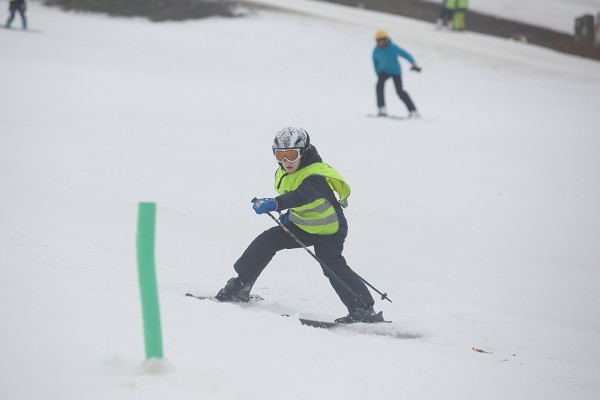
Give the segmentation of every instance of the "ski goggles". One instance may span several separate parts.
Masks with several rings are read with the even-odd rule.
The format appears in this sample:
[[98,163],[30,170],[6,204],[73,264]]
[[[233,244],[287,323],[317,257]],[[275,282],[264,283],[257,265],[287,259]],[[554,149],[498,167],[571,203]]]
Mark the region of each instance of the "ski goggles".
[[285,160],[289,162],[293,162],[300,158],[301,156],[301,149],[274,149],[273,151],[276,158],[278,162],[282,162]]

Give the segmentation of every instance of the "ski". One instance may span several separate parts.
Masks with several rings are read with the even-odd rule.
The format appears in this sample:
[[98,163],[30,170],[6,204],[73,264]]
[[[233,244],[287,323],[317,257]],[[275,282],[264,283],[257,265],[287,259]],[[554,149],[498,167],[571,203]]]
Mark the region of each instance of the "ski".
[[386,119],[399,120],[406,120],[410,118],[406,117],[405,117],[397,115],[385,115],[371,114],[367,114],[367,117],[374,118]]
[[353,323],[341,323],[301,318],[299,318],[302,325],[315,328],[341,332],[353,332],[357,334],[389,337],[397,339],[408,340],[423,338],[423,335],[419,333],[405,332],[394,326],[393,321],[385,321],[369,323],[361,323],[357,322]]
[[213,296],[203,296],[195,295],[191,293],[186,293],[185,296],[187,297],[191,297],[195,298],[199,300],[211,300],[217,302],[219,301]]
[[[214,296],[209,296],[195,295],[191,293],[186,293],[185,296],[187,297],[191,297],[200,300],[208,300],[219,303],[223,303]],[[264,300],[263,298],[257,295],[250,295],[250,297],[248,301],[231,302],[228,303],[244,303],[255,302]]]
[[352,323],[332,322],[299,318],[302,325],[318,328],[327,329],[339,327],[345,327],[358,325],[371,326],[377,324],[386,323],[390,323],[393,321],[386,321],[367,323],[356,322]]
[[337,327],[343,325],[347,325],[339,323],[323,321],[306,319],[302,318],[299,318],[300,321],[302,325],[304,325],[316,328],[328,329]]
[[[341,323],[295,317],[289,314],[279,314],[283,317],[297,319],[301,325],[319,329],[354,332],[358,334],[384,336],[400,339],[417,339],[423,336],[419,333],[402,332],[392,324],[392,321],[385,321],[370,323]],[[197,295],[190,293],[186,293],[185,296],[201,300],[211,301],[217,303],[224,303],[212,296]],[[256,295],[251,295],[249,302],[239,302],[231,304],[237,304],[245,308],[244,305],[253,303],[264,300],[264,299]]]
[[15,32],[34,33],[41,33],[44,31],[37,29],[30,29],[32,28],[25,29],[17,28],[7,27],[4,25],[0,25],[0,29],[1,28],[5,30]]
[[[303,318],[299,318],[300,323],[307,326],[326,329],[342,326],[355,325],[353,324],[343,323],[315,320]],[[213,296],[209,296],[197,295],[190,293],[186,293],[185,296],[194,298],[200,300],[207,300],[219,303],[224,303]],[[256,295],[251,295],[249,301],[245,302],[229,302],[235,304],[243,304],[265,300],[261,297]],[[291,315],[287,314],[280,315],[286,317],[291,317]],[[381,321],[388,323],[392,321]]]

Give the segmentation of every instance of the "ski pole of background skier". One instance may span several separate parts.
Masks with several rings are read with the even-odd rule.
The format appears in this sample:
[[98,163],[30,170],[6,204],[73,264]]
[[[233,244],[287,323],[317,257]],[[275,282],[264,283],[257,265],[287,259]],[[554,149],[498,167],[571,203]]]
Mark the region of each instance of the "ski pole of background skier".
[[[283,224],[279,219],[274,216],[271,212],[267,211],[266,214],[274,220],[292,239],[312,256],[323,268],[326,271],[346,289],[351,294],[358,300],[359,296],[339,277],[318,257],[301,241],[286,227]],[[387,293],[382,293],[376,288],[359,275],[356,274],[359,279],[369,287],[381,296],[381,300],[386,300],[392,302],[388,297]],[[250,201],[253,203],[257,201],[257,198],[254,198]]]

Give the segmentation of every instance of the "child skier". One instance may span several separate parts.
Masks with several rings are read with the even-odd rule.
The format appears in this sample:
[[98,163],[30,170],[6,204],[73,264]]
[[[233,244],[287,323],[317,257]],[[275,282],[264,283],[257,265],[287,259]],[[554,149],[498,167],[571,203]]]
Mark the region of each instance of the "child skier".
[[[347,204],[350,188],[341,175],[321,159],[314,145],[311,145],[308,133],[303,128],[287,127],[277,133],[272,146],[272,150],[279,165],[275,175],[275,189],[280,195],[274,198],[262,198],[254,201],[253,208],[258,215],[272,211],[289,210],[279,219],[305,246],[314,246],[316,255],[337,277],[332,276],[324,267],[323,270],[337,294],[348,310],[349,314],[335,320],[342,323],[363,322],[380,322],[384,320],[381,312],[376,313],[373,308],[374,300],[362,280],[347,264],[342,252],[348,228],[343,209]],[[215,297],[221,301],[230,302],[241,302],[248,301],[252,287],[263,270],[279,250],[301,247],[281,227],[275,226],[258,235],[233,266],[238,276],[230,279]],[[339,195],[339,202],[335,196],[334,190]]]
[[373,51],[372,56],[374,68],[378,78],[376,86],[376,92],[378,111],[378,116],[387,116],[384,94],[384,86],[387,79],[391,77],[395,85],[396,91],[401,100],[403,101],[408,109],[410,118],[418,118],[419,114],[412,100],[407,92],[403,90],[401,68],[398,57],[406,58],[412,65],[411,69],[420,73],[421,69],[417,64],[414,58],[407,52],[392,42],[385,30],[378,30],[375,36],[376,42],[376,46]]

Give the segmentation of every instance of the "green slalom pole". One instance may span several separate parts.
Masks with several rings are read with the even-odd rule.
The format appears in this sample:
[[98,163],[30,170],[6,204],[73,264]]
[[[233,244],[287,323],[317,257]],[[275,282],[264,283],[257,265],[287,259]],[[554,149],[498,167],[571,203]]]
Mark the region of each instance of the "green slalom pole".
[[141,297],[144,330],[146,359],[163,357],[161,325],[154,255],[156,208],[156,203],[139,203],[138,216],[137,249],[138,272]]

